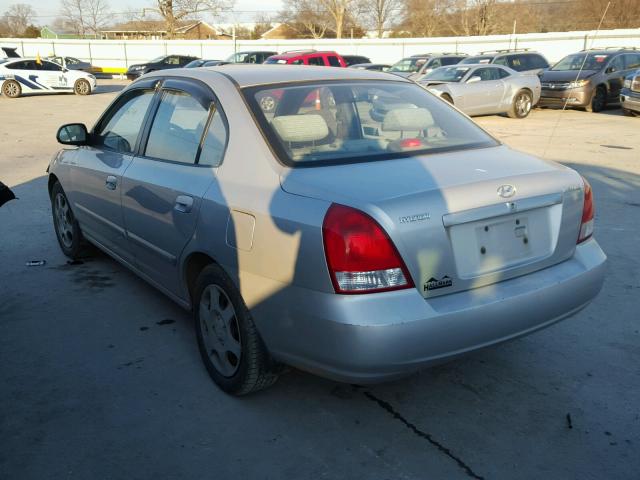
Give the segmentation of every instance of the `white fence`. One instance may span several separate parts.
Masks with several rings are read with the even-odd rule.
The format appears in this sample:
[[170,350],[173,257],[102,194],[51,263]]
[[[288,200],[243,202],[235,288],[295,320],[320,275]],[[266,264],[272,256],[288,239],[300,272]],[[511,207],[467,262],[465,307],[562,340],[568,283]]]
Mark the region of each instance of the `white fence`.
[[465,37],[449,37],[402,39],[378,39],[266,40],[245,41],[197,40],[131,40],[125,41],[105,40],[27,39],[0,39],[0,46],[16,47],[22,56],[66,55],[88,60],[95,65],[113,71],[125,68],[132,64],[144,62],[163,54],[188,54],[209,59],[223,59],[235,51],[248,50],[271,50],[280,52],[288,50],[303,49],[334,50],[343,54],[358,54],[366,56],[379,63],[393,63],[404,56],[425,52],[459,52],[474,54],[482,51],[511,48],[526,48],[541,52],[553,63],[567,54],[587,48],[624,46],[640,48],[640,29],[633,29],[600,31],[597,35],[595,31],[587,31]]

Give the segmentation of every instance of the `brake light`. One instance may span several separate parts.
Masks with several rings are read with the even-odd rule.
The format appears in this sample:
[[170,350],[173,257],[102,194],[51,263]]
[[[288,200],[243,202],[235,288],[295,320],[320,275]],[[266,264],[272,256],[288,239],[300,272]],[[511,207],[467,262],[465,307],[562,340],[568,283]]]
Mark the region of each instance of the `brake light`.
[[413,283],[405,265],[389,236],[375,220],[366,214],[353,208],[333,203],[325,215],[323,226],[323,239],[327,264],[336,293],[346,294],[369,293],[411,288]]
[[594,228],[594,208],[592,188],[587,180],[582,176],[584,184],[584,200],[580,231],[578,240],[578,244],[583,242],[592,236]]
[[400,146],[403,148],[411,148],[420,147],[422,146],[422,142],[420,139],[416,138],[408,138],[400,141]]

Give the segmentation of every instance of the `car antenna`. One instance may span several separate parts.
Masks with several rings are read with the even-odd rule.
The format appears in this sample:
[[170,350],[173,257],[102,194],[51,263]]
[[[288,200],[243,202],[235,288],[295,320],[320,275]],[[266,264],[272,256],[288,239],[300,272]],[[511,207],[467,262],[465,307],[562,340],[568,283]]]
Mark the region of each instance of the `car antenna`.
[[[545,158],[556,130],[559,124],[560,119],[563,113],[566,109],[569,98],[570,97],[566,97],[564,102],[562,110],[557,114],[556,121],[549,137],[547,143],[543,152],[542,157]],[[591,39],[591,43],[589,49],[591,49],[598,35],[602,25],[605,17],[611,4],[610,0],[606,6],[602,15],[599,23],[593,38]],[[577,82],[583,70],[586,63],[589,54],[585,52],[583,61],[573,83]]]

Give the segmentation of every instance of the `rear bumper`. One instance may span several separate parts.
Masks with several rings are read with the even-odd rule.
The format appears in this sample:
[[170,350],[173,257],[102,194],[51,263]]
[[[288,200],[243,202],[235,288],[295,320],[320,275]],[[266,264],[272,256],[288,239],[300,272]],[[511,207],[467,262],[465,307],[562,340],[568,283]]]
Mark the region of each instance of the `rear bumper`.
[[416,289],[369,295],[336,295],[289,287],[275,295],[277,304],[257,306],[254,316],[264,340],[275,358],[297,367],[335,380],[354,383],[372,383],[400,377],[430,365],[444,362],[459,355],[531,333],[572,315],[584,307],[597,295],[603,283],[606,257],[594,239],[577,246],[574,256],[565,262],[528,275],[480,288],[425,300]]
[[552,106],[563,107],[566,101],[567,107],[585,107],[590,103],[593,91],[582,88],[578,88],[562,90],[554,90],[546,88],[541,89],[541,96],[537,106]]
[[620,96],[620,100],[622,108],[636,112],[640,112],[640,93],[635,93],[628,89],[623,89]]

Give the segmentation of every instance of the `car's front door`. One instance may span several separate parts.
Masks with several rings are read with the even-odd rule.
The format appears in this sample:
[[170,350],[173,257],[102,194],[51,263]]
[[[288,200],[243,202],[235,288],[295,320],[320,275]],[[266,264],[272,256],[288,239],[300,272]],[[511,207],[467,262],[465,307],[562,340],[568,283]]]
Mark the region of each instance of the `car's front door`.
[[116,103],[107,110],[92,133],[90,146],[79,148],[76,159],[77,164],[72,170],[70,199],[74,207],[74,212],[80,223],[82,230],[105,247],[128,262],[133,260],[126,238],[121,206],[122,176],[132,160],[142,126],[149,111],[155,92],[151,81],[122,95]]
[[[467,78],[467,83],[464,87],[464,110],[468,115],[477,114],[485,114],[497,112],[504,93],[504,83],[500,78],[497,68],[493,67],[482,67],[477,69]],[[472,77],[478,77],[481,79],[472,83],[468,83]]]
[[216,177],[213,168],[197,164],[203,146],[202,136],[216,110],[216,104],[213,94],[208,88],[189,80],[168,79],[163,83],[158,104],[152,117],[145,128],[145,139],[140,145],[138,153],[124,175],[122,199],[124,219],[130,244],[140,270],[169,291],[179,295],[179,259],[182,251],[194,233],[202,197]]

